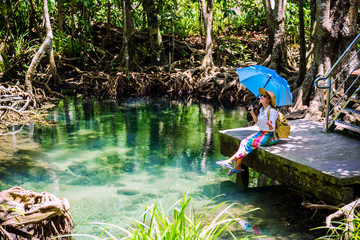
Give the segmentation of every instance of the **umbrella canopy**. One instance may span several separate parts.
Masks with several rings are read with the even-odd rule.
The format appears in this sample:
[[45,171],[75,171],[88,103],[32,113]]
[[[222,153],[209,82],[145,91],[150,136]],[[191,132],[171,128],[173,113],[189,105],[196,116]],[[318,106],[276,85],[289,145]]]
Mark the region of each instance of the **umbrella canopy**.
[[236,69],[239,76],[239,82],[249,89],[253,93],[254,93],[256,97],[259,97],[259,88],[263,87],[268,91],[273,91],[276,97],[276,102],[277,106],[292,105],[292,99],[293,97],[288,82],[283,78],[275,71],[260,65],[256,65],[248,67]]

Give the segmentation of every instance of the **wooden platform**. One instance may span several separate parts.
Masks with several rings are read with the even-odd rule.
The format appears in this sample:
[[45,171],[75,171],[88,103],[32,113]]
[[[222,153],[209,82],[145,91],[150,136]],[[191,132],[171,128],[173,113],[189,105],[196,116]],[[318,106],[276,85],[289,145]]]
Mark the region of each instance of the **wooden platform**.
[[[338,133],[325,133],[323,130],[323,124],[318,122],[302,119],[289,122],[291,126],[291,134],[288,139],[282,140],[277,144],[273,146],[258,149],[244,159],[243,164],[267,176],[304,193],[325,201],[329,203],[349,202],[360,194],[360,140],[348,137]],[[234,154],[238,147],[240,140],[244,138],[257,130],[257,127],[253,127],[225,130],[220,132],[221,151],[223,155],[230,156]]]

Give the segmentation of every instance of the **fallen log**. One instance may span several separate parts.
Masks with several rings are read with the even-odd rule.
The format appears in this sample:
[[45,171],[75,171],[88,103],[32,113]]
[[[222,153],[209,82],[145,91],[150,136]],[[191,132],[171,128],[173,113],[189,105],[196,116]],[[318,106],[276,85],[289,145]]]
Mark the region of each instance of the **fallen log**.
[[[14,187],[0,192],[0,233],[3,240],[22,239],[47,239],[67,234],[71,234],[73,227],[73,220],[69,212],[70,204],[66,198],[59,199],[53,194],[45,192],[39,193],[32,191],[23,189],[19,187]],[[62,238],[63,239],[71,239],[70,237]]]

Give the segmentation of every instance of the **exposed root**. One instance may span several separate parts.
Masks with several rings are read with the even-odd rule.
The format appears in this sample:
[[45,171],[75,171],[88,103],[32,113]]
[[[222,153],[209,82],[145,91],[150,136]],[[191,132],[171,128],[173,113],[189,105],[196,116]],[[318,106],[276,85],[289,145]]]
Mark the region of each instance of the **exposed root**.
[[352,239],[352,233],[356,232],[355,231],[354,226],[354,222],[353,222],[355,214],[355,210],[360,206],[360,199],[358,199],[344,206],[334,213],[330,215],[326,218],[326,227],[330,228],[334,228],[333,224],[332,226],[332,221],[337,218],[344,216],[345,218],[345,222],[344,237],[341,239]]
[[[4,240],[21,239],[49,239],[60,235],[71,234],[73,227],[73,220],[69,212],[70,205],[67,199],[60,199],[50,193],[45,192],[39,193],[23,189],[19,187],[13,187],[13,188],[0,192],[0,232]],[[64,239],[71,239],[70,236]]]
[[199,67],[193,69],[189,69],[180,74],[176,79],[175,89],[179,89],[181,92],[185,92],[202,98],[224,100],[224,99],[232,101],[241,100],[244,95],[248,95],[248,92],[244,86],[238,82],[238,76],[235,70],[236,69],[223,67],[218,68],[216,67],[208,68],[204,69]]
[[[332,233],[340,235],[338,239],[346,240],[347,239],[353,239],[352,235],[355,231],[354,225],[354,221],[353,221],[356,213],[356,209],[360,207],[360,198],[346,205],[342,204],[337,206],[328,205],[324,204],[311,204],[307,202],[302,203],[302,206],[312,209],[321,209],[334,210],[338,209],[335,213],[328,215],[325,222],[327,228],[331,229]],[[341,229],[342,233],[339,233],[337,229],[333,224],[335,219],[340,218],[340,217],[344,217],[344,227]]]
[[8,127],[14,125],[23,125],[28,122],[39,121],[37,122],[47,123],[42,114],[35,109],[40,106],[40,103],[47,99],[46,98],[44,92],[38,89],[34,89],[37,94],[25,92],[18,86],[4,83],[6,84],[0,85],[0,134],[2,135],[8,132]]

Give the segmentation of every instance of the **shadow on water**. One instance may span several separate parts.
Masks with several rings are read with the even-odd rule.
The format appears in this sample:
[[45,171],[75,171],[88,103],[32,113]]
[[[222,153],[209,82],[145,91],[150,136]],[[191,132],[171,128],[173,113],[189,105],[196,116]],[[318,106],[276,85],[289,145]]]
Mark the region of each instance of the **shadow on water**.
[[[65,98],[51,115],[52,120],[57,121],[57,125],[51,128],[47,127],[31,126],[14,136],[2,136],[0,150],[0,190],[17,185],[26,189],[51,192],[60,197],[66,197],[70,201],[72,214],[77,224],[75,231],[80,233],[96,231],[83,224],[93,221],[106,222],[122,225],[130,222],[126,217],[139,218],[146,206],[160,201],[166,210],[186,193],[193,198],[192,204],[199,209],[216,196],[222,195],[212,200],[214,204],[224,201],[240,204],[233,209],[234,215],[256,208],[262,209],[249,215],[260,229],[273,239],[314,239],[307,231],[285,221],[293,212],[287,209],[283,202],[289,200],[290,190],[282,186],[273,186],[257,187],[258,174],[250,170],[250,182],[252,187],[243,192],[236,187],[235,178],[226,177],[227,171],[218,167],[214,162],[226,158],[220,154],[218,130],[243,127],[246,123],[246,113],[243,107],[227,107],[204,103],[189,104],[176,100],[131,99],[121,102],[99,102],[74,98]],[[235,231],[238,237],[250,234],[239,227]]]

